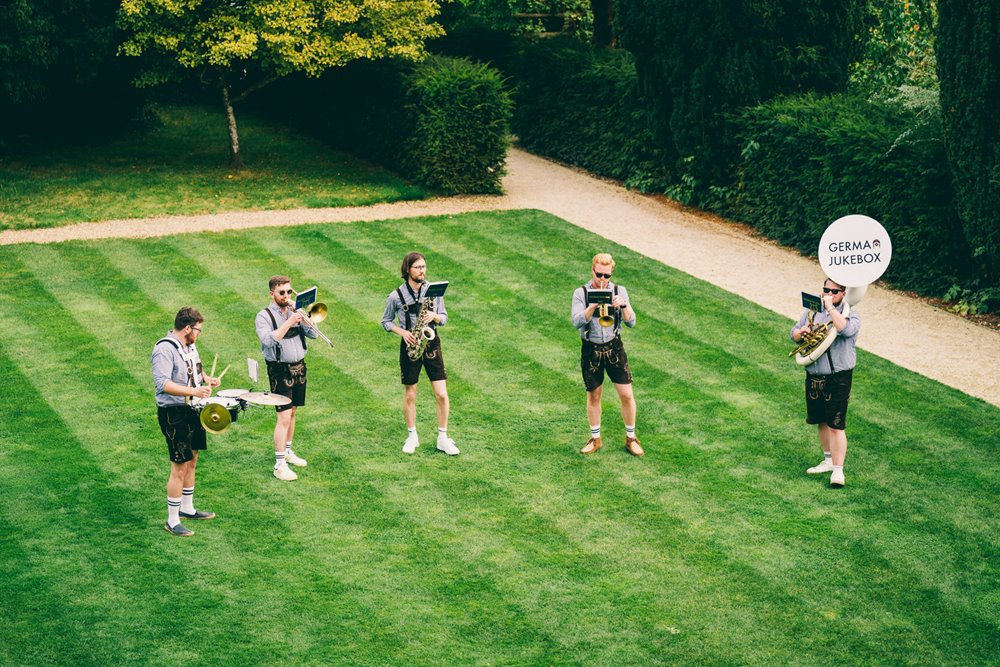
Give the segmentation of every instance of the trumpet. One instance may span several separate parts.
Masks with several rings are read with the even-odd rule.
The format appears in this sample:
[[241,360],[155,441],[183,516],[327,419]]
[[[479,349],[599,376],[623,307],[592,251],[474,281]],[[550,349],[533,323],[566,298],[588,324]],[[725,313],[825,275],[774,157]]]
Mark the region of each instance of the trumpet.
[[[599,324],[603,327],[610,327],[614,325],[615,319],[610,313],[609,305],[605,303],[600,305],[599,312]],[[603,279],[602,282],[602,288],[606,289],[609,283],[607,279]]]
[[[301,308],[294,311],[301,316],[304,324],[316,333],[318,337],[326,343],[332,348],[333,346],[332,341],[318,328],[318,324],[324,320],[328,316],[329,309],[326,304],[319,302],[315,302],[310,304],[307,311]],[[296,295],[300,294],[296,291]]]

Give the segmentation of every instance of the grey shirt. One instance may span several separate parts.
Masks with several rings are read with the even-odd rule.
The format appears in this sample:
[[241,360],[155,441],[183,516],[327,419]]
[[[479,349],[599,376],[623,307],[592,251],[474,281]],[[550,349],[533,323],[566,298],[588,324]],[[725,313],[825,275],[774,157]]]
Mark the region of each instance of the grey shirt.
[[[811,375],[826,375],[854,368],[856,364],[856,341],[860,328],[860,315],[856,308],[852,308],[847,318],[847,324],[843,331],[839,332],[836,338],[828,350],[829,354],[825,353],[815,362],[806,367],[806,372]],[[823,311],[816,314],[813,321],[815,325],[821,325],[831,320],[830,315]],[[808,321],[809,310],[805,310],[790,332],[805,325]],[[843,304],[837,308],[839,312],[843,312]],[[833,370],[830,365],[831,357],[833,361]]]
[[[392,332],[394,322],[398,320],[399,326],[406,329],[406,313],[403,309],[404,305],[409,306],[410,328],[415,323],[415,319],[419,311],[419,306],[414,307],[414,301],[406,283],[399,285],[398,291],[394,290],[387,296],[386,303],[381,323],[386,332]],[[448,317],[444,302],[444,297],[434,297],[433,312],[441,316],[441,322],[429,324],[433,327],[442,326],[448,322]],[[417,294],[418,300],[426,291],[426,284],[423,284]],[[400,301],[398,292],[402,293],[405,301]]]
[[[279,361],[286,363],[294,363],[302,360],[307,353],[299,335],[287,335],[279,341],[274,339],[273,335],[276,328],[268,314],[269,310],[274,316],[274,321],[279,329],[287,321],[294,311],[294,307],[288,307],[284,313],[278,305],[272,302],[269,306],[258,313],[255,320],[256,331],[265,360],[270,362]],[[301,324],[306,337],[313,339],[317,338],[317,333],[307,325]]]
[[170,331],[166,337],[174,340],[181,346],[181,350],[169,342],[161,341],[154,345],[151,362],[153,379],[156,392],[156,404],[161,407],[167,407],[185,404],[185,397],[172,395],[165,392],[164,388],[167,381],[172,381],[183,386],[192,386],[188,363],[192,364],[196,386],[203,382],[203,376],[199,354],[195,345],[186,346]]
[[[614,326],[604,327],[599,324],[599,309],[595,310],[593,317],[588,322],[585,318],[585,312],[588,306],[584,292],[584,287],[582,286],[575,290],[572,301],[572,309],[571,314],[573,326],[579,330],[582,339],[587,340],[589,331],[589,340],[594,343],[607,343],[614,339],[619,333]],[[624,287],[618,285],[618,295],[622,297],[627,305],[631,306],[627,291]],[[633,308],[631,320],[622,319],[622,323],[631,328],[635,326],[636,316]],[[614,290],[615,284],[609,281],[608,288]],[[615,309],[609,307],[609,313],[613,314]],[[587,290],[592,289],[588,283]]]

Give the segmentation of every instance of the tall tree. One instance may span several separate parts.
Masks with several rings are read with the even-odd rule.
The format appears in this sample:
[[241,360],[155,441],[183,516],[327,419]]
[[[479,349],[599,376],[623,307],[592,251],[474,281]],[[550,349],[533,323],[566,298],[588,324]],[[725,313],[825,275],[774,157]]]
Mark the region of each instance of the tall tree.
[[956,190],[956,204],[980,272],[988,285],[1000,288],[1000,112],[1000,20],[1000,0],[946,0],[940,3],[936,50],[945,144]]
[[622,46],[633,52],[646,97],[653,103],[654,117],[660,119],[658,130],[665,153],[682,165],[676,169],[702,188],[727,182],[731,177],[732,147],[729,143],[726,115],[743,106],[759,103],[782,93],[842,90],[847,84],[848,66],[855,58],[857,36],[863,9],[863,0],[645,0],[616,0],[615,9]]
[[439,0],[121,0],[121,23],[130,35],[120,48],[126,56],[144,56],[145,70],[135,83],[141,86],[163,83],[193,73],[218,91],[228,124],[231,165],[237,169],[243,166],[234,106],[253,92],[294,71],[316,77],[329,68],[342,66],[353,60],[394,57],[416,60],[425,56],[424,40],[441,34],[441,27],[432,20],[439,14]]

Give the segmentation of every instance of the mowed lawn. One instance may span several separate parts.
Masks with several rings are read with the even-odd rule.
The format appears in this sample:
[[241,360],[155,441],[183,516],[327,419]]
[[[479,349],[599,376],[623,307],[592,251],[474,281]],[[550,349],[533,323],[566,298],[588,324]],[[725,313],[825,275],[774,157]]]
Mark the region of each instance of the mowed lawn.
[[0,230],[59,226],[79,222],[226,211],[351,206],[426,197],[426,192],[386,170],[339,151],[251,113],[239,115],[240,141],[246,165],[240,172],[228,168],[228,133],[221,109],[177,106],[154,107],[149,126],[109,143],[54,149],[25,157],[0,160]]
[[[526,211],[362,224],[325,225],[127,241],[0,247],[0,490],[0,664],[315,665],[996,664],[1000,594],[997,505],[999,410],[861,351],[852,400],[846,489],[803,472],[820,459],[814,430],[803,422],[802,371],[787,358],[790,321],[543,213]],[[180,305],[196,305],[207,318],[199,345],[205,363],[232,364],[224,386],[249,386],[245,358],[260,358],[252,320],[267,298],[266,280],[280,271],[301,288],[316,284],[332,315],[322,326],[337,348],[310,347],[308,404],[300,411],[295,448],[310,461],[294,484],[271,477],[273,412],[254,408],[210,445],[200,464],[195,500],[219,518],[195,524],[191,540],[164,533],[167,452],[156,424],[149,356]],[[605,392],[604,449],[587,459],[576,453],[588,437],[577,336],[569,321],[570,294],[588,275],[590,256],[605,249],[616,254],[616,279],[630,290],[639,325],[625,334],[634,375],[644,459],[628,456],[614,392]],[[386,294],[398,285],[400,258],[411,249],[426,250],[430,278],[451,280],[447,301],[451,322],[441,330],[452,402],[451,432],[463,454],[453,459],[434,451],[434,401],[424,376],[417,401],[421,449],[404,456],[396,339],[378,326]],[[805,286],[788,285],[790,301]]]

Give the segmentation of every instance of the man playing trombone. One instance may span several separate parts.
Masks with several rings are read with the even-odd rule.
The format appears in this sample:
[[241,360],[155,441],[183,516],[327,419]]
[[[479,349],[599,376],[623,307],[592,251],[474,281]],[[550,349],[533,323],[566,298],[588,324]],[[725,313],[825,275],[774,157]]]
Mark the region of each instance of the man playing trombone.
[[305,404],[307,376],[304,358],[307,350],[306,338],[315,339],[318,334],[317,329],[304,323],[304,316],[294,308],[295,294],[291,287],[289,277],[278,275],[269,279],[269,287],[272,303],[258,313],[255,320],[256,331],[266,363],[271,392],[288,397],[292,403],[276,407],[277,420],[274,432],[275,461],[273,473],[278,480],[289,481],[297,479],[297,474],[288,468],[288,464],[304,468],[308,461],[296,455],[292,447],[297,408]]

